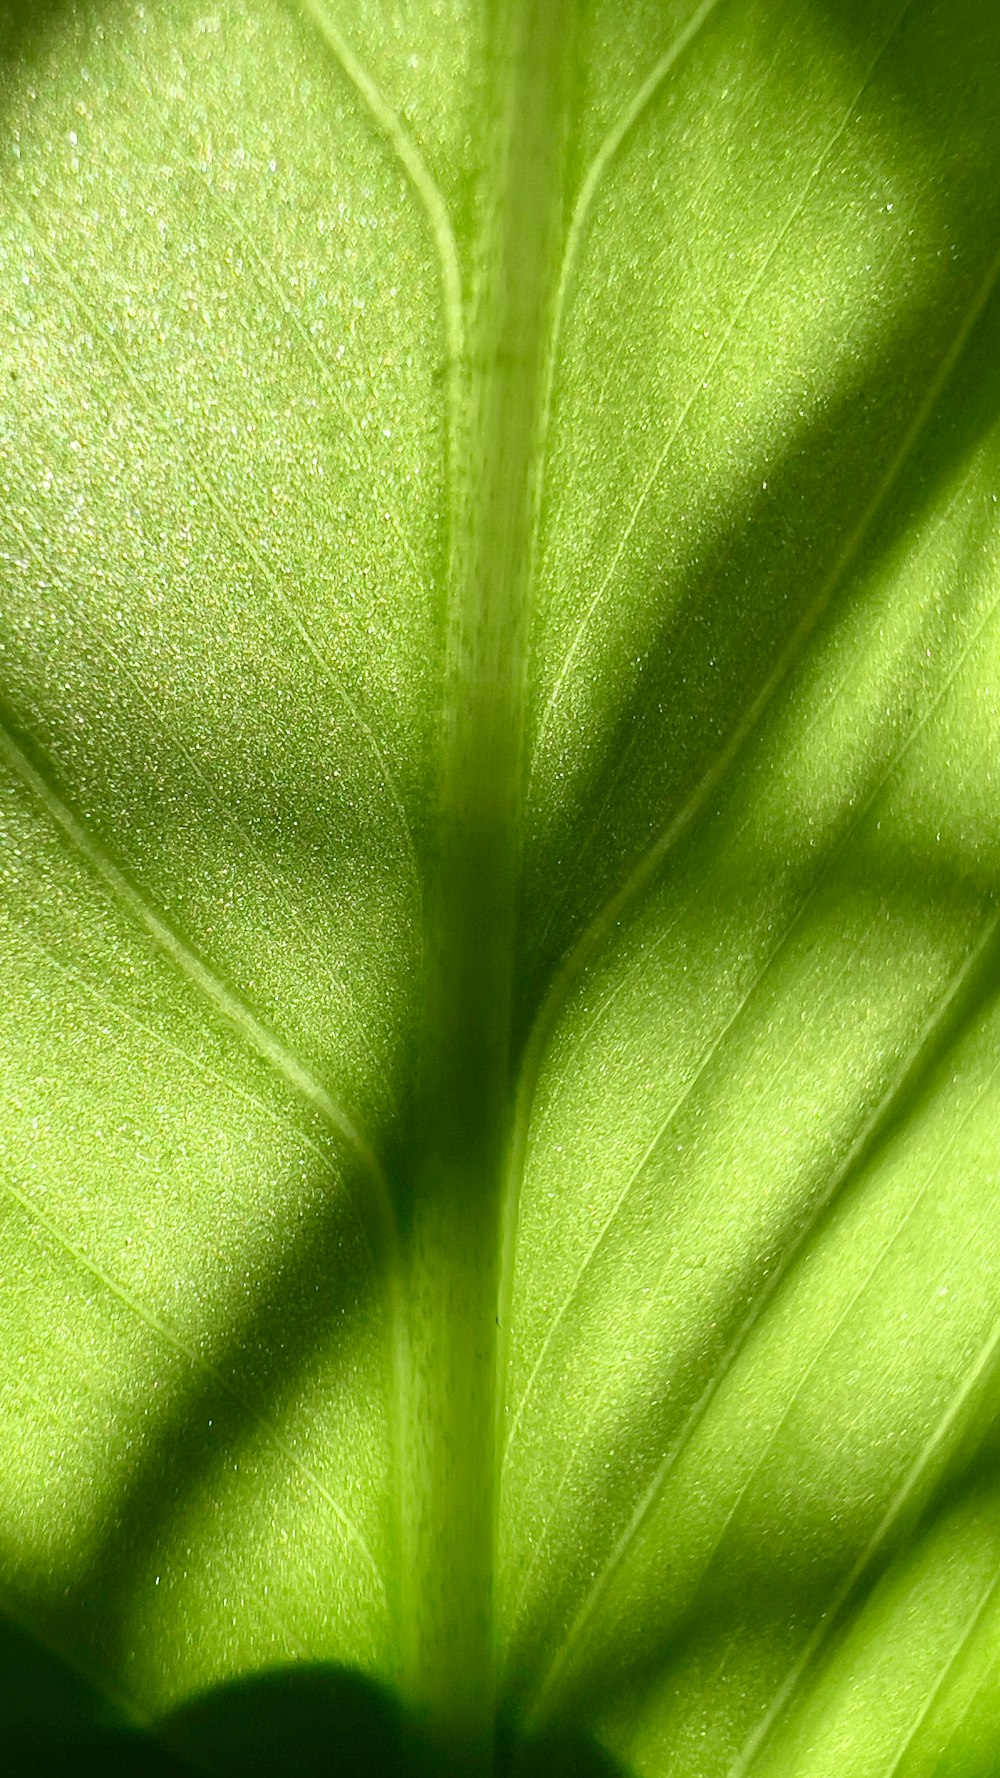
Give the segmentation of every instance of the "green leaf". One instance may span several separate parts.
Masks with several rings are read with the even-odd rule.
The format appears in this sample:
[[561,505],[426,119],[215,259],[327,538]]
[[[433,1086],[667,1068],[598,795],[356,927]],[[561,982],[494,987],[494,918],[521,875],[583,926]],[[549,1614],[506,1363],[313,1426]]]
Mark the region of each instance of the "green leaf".
[[987,1778],[1000,1765],[1000,1294],[996,1154],[1000,955],[1000,241],[999,38],[983,0],[162,0],[9,0],[0,9],[0,463],[5,509],[0,637],[1,1279],[0,1591],[10,1675],[0,1712],[22,1769],[166,1770],[164,1742],[195,1771],[505,1771],[703,1778]]

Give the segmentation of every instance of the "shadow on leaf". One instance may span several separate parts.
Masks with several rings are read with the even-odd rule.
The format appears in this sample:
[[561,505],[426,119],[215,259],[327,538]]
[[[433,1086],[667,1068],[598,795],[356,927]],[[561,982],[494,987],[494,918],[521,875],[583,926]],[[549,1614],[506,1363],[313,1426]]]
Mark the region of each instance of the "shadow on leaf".
[[625,1769],[610,1757],[607,1751],[577,1729],[553,1730],[534,1741],[521,1744],[512,1741],[508,1747],[502,1746],[499,1767],[501,1778],[626,1778]]
[[278,1669],[217,1687],[187,1703],[161,1723],[159,1731],[167,1745],[189,1760],[196,1770],[238,1774],[243,1778],[273,1778],[292,1769],[302,1778],[332,1778],[340,1773],[355,1778],[376,1778],[406,1771],[402,1711],[390,1692],[357,1673],[319,1664]]
[[[277,1778],[291,1770],[300,1778],[433,1778],[438,1766],[392,1692],[355,1671],[319,1664],[277,1669],[218,1687],[185,1705],[158,1726],[164,1742],[199,1770],[248,1778]],[[626,1778],[620,1767],[595,1743],[575,1732],[557,1733],[530,1743],[502,1733],[498,1749],[498,1778]]]
[[10,1620],[0,1618],[0,1719],[3,1725],[2,1769],[7,1778],[182,1778],[189,1770],[147,1737],[131,1729],[88,1684],[55,1655],[40,1645],[29,1633]]
[[[438,1778],[438,1765],[392,1691],[356,1671],[319,1663],[286,1666],[230,1681],[192,1698],[157,1723],[151,1734],[138,1729],[91,1683],[15,1621],[0,1616],[0,1719],[4,1726],[2,1769],[6,1778],[203,1778],[279,1778],[291,1771],[299,1778]],[[531,1742],[501,1727],[497,1750],[496,1778],[628,1778],[599,1745],[575,1730],[553,1732]]]

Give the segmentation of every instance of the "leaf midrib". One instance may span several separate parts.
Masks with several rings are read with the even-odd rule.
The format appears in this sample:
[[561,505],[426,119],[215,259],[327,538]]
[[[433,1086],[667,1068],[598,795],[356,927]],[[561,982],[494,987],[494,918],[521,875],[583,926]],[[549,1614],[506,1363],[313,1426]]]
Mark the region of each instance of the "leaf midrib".
[[435,832],[427,883],[427,972],[423,1066],[415,1111],[412,1166],[401,1186],[409,1261],[411,1376],[407,1407],[410,1429],[402,1470],[403,1617],[410,1632],[408,1689],[437,1741],[440,1767],[484,1774],[492,1769],[495,1709],[493,1595],[497,1534],[496,1406],[503,1393],[503,1354],[496,1341],[505,1138],[511,1095],[511,1034],[524,772],[523,739],[545,362],[562,239],[575,0],[516,0],[497,25],[486,82],[492,108],[484,129],[484,191],[475,260],[479,278],[468,297],[467,353],[453,375],[462,400],[454,420],[450,475],[450,563]]

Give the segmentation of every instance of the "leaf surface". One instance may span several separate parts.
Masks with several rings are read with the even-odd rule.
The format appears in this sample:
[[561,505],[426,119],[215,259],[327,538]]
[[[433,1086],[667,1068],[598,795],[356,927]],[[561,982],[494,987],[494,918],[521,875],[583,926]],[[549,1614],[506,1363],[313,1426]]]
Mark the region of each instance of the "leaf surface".
[[[469,1553],[469,1596],[491,1570],[498,1713],[516,1737],[581,1729],[636,1778],[986,1778],[1000,1757],[996,1475],[1000,1286],[996,1209],[1000,477],[998,40],[980,0],[702,0],[493,5],[83,0],[5,14],[0,259],[5,525],[0,650],[3,1332],[0,1596],[8,1613],[141,1722],[166,1717],[204,1770],[226,1759],[191,1699],[295,1663],[325,1663],[410,1697],[421,1665],[461,1667],[462,1540],[492,1520],[496,1547]],[[469,1050],[469,1129],[496,1121],[478,1032],[499,1057],[503,1154],[454,1194],[434,1180],[463,1148],[433,1090],[435,1055]],[[469,1472],[450,1365],[474,1296],[466,1369],[498,1431]],[[436,1565],[432,1528],[469,1487],[481,1497]]]

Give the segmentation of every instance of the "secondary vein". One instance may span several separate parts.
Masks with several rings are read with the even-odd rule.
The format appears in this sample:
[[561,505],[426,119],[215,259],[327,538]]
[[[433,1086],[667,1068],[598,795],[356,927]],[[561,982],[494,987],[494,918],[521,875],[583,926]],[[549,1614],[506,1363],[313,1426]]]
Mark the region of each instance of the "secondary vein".
[[270,1420],[255,1408],[210,1364],[145,1303],[95,1261],[30,1197],[5,1177],[0,1177],[0,1190],[20,1205],[26,1215],[44,1229],[63,1250],[165,1343],[189,1362],[195,1370],[210,1378],[229,1399],[263,1431],[288,1463],[311,1485],[330,1508],[350,1540],[357,1547],[385,1600],[386,1590],[384,1577],[362,1534],[350,1516],[312,1470],[304,1463]]
[[[97,837],[62,799],[46,772],[28,756],[0,714],[0,757],[40,802],[63,839],[101,880],[120,908],[144,929],[176,969],[248,1045],[282,1076],[304,1102],[350,1145],[369,1181],[383,1235],[395,1225],[387,1183],[372,1146],[359,1127],[289,1047],[267,1027],[164,918],[145,893],[132,883]],[[362,1221],[367,1231],[370,1219],[366,1213]]]

